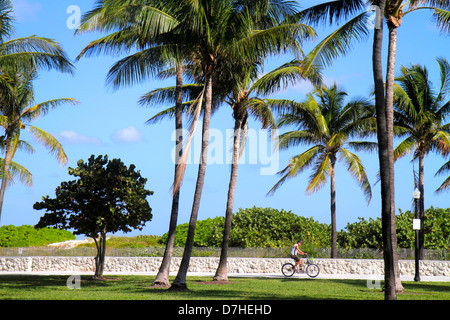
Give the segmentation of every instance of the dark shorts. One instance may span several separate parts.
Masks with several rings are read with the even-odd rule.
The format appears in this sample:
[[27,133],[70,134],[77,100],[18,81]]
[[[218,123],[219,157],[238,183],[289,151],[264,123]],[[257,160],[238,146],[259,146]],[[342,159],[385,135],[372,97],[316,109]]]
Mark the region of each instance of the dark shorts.
[[300,258],[296,255],[290,255],[291,258],[295,260],[295,262],[299,262],[300,260]]

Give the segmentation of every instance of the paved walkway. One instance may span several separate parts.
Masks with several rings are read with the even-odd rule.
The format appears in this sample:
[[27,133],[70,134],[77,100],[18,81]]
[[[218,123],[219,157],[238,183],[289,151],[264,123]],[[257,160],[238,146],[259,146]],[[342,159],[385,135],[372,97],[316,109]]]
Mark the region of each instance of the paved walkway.
[[[367,275],[345,274],[319,274],[316,279],[334,279],[369,280],[375,281],[376,280],[384,280],[384,275]],[[0,275],[68,275],[66,276],[75,275],[92,275],[94,272],[78,272],[74,271],[60,272],[48,272],[50,271],[42,272],[37,271],[29,272],[14,272],[0,271]],[[285,278],[281,273],[277,274],[263,273],[228,273],[229,278],[238,277],[265,278]],[[450,282],[450,276],[421,276],[421,282]],[[156,275],[156,272],[104,272],[104,275]],[[188,276],[201,276],[214,277],[214,273],[192,272],[188,272]],[[401,281],[414,281],[414,276],[400,276]],[[305,274],[295,274],[292,278],[305,279],[310,278]],[[170,275],[176,276],[176,273],[171,273]]]

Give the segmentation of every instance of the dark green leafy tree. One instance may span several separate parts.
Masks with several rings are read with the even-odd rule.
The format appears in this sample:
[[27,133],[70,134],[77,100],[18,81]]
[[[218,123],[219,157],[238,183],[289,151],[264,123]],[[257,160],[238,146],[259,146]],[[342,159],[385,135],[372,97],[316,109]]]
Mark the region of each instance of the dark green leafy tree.
[[151,220],[152,216],[151,209],[146,198],[154,193],[145,189],[147,179],[142,177],[133,164],[128,167],[119,159],[108,160],[107,156],[96,156],[92,155],[87,162],[80,160],[77,168],[69,168],[69,174],[79,178],[78,179],[64,182],[55,190],[56,198],[51,198],[47,196],[43,197],[41,202],[35,203],[33,207],[37,210],[45,209],[47,211],[37,224],[36,229],[51,226],[63,229],[73,229],[75,235],[85,235],[94,239],[97,249],[97,255],[95,259],[95,272],[94,279],[101,277],[103,273],[106,244],[106,234],[120,231],[129,232],[133,229],[142,229],[146,222]]

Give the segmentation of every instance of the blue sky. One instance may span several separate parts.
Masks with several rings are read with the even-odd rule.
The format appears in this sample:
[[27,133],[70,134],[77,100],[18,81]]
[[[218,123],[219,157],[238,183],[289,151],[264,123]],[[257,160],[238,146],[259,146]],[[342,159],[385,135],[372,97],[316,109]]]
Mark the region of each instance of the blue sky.
[[[142,231],[135,231],[127,235],[167,233],[171,204],[171,186],[173,179],[173,164],[171,158],[174,143],[171,138],[174,127],[172,120],[149,126],[144,122],[161,109],[140,107],[137,103],[140,96],[153,89],[174,84],[174,80],[150,81],[137,86],[114,91],[105,86],[105,77],[111,65],[122,56],[118,55],[93,57],[75,62],[76,74],[72,76],[55,72],[42,72],[35,84],[36,102],[57,98],[70,97],[81,101],[78,106],[63,106],[53,111],[33,124],[59,137],[69,158],[69,165],[64,168],[36,142],[29,138],[37,152],[31,155],[21,152],[17,153],[14,160],[29,169],[33,175],[34,185],[30,188],[16,183],[7,190],[1,221],[3,225],[35,225],[44,212],[35,210],[31,207],[45,195],[54,196],[54,190],[61,182],[73,178],[66,173],[68,166],[75,167],[78,159],[86,159],[91,155],[108,154],[110,158],[121,158],[127,165],[134,163],[144,177],[148,178],[147,188],[154,191],[154,195],[148,198],[153,211],[153,218]],[[278,180],[277,175],[262,175],[260,170],[268,167],[258,158],[257,164],[251,164],[248,160],[240,166],[234,205],[235,209],[257,206],[289,210],[324,223],[330,223],[329,196],[329,184],[313,195],[305,195],[309,171],[287,182],[271,197],[265,195]],[[75,4],[80,7],[82,13],[93,8],[94,0],[75,1],[71,0],[46,1],[28,0],[13,0],[17,20],[15,37],[34,35],[56,39],[64,48],[73,60],[90,41],[98,38],[100,34],[86,34],[74,36],[74,31],[67,27],[68,7]],[[436,57],[443,56],[450,60],[450,40],[435,29],[429,13],[419,12],[407,16],[398,32],[397,72],[401,65],[420,64],[427,66],[434,82],[438,83],[439,78]],[[371,50],[373,33],[366,41],[356,45],[349,55],[337,59],[333,66],[325,70],[324,77],[328,84],[335,82],[345,88],[351,97],[366,96],[372,87]],[[370,204],[365,203],[363,195],[344,167],[339,165],[337,169],[337,226],[340,230],[360,217],[375,218],[380,217],[380,184],[372,186],[373,197]],[[224,215],[230,171],[230,166],[225,163],[207,165],[206,178],[199,214],[199,219]],[[425,159],[425,206],[448,207],[450,203],[448,192],[437,196],[433,194],[444,178],[434,178],[434,174],[444,162],[442,158],[431,155]],[[405,211],[411,209],[413,185],[411,158],[406,157],[396,163],[396,207]],[[181,193],[179,223],[184,223],[189,220],[198,166],[194,163],[188,166]],[[225,136],[226,129],[232,129],[233,123],[230,107],[226,105],[212,117],[211,128]],[[304,82],[280,92],[274,96],[302,100],[311,87]],[[372,185],[375,183],[378,166],[378,155],[360,153]],[[283,151],[279,154],[279,169],[283,169],[292,155],[300,153],[303,149]],[[292,57],[280,56],[268,60],[266,70],[271,70]],[[318,28],[320,39],[331,29]],[[305,8],[315,2],[310,0],[301,2]],[[250,127],[258,131],[259,125],[252,121]],[[304,50],[308,51],[317,41],[306,45]],[[265,143],[260,136],[258,143]]]

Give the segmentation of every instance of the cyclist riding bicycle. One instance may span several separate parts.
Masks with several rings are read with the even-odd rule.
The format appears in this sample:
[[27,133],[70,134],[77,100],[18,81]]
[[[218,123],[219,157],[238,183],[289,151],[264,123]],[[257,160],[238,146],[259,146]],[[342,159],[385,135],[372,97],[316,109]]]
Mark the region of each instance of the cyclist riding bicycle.
[[300,250],[300,246],[302,245],[302,240],[298,240],[297,243],[292,246],[290,253],[290,257],[296,261],[295,267],[299,266],[299,269],[302,269],[302,259],[297,255],[306,255],[308,254]]

